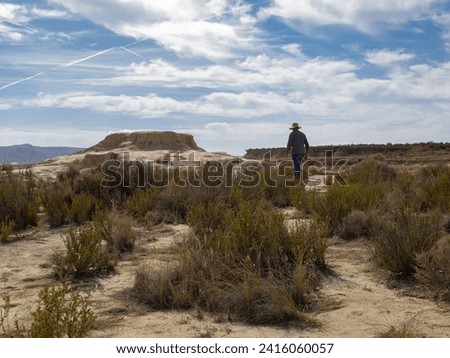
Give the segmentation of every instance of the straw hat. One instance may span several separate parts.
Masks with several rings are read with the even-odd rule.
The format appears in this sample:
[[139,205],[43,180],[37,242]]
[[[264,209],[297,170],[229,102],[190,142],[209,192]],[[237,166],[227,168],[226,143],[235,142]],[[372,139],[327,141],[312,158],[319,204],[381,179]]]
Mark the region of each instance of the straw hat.
[[301,128],[298,123],[292,123],[292,127],[290,128],[291,130],[296,129],[300,129]]

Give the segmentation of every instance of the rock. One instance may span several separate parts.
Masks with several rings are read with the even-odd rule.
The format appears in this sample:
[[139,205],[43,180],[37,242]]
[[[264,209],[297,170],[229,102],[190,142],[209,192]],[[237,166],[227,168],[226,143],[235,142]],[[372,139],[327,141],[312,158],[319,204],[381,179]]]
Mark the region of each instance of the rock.
[[145,151],[166,150],[177,152],[192,150],[202,151],[204,150],[198,147],[192,135],[188,134],[184,134],[166,131],[162,132],[150,131],[147,132],[116,133],[109,135],[103,140],[97,144],[85,150],[85,152],[91,152],[110,151],[120,149],[124,149]]

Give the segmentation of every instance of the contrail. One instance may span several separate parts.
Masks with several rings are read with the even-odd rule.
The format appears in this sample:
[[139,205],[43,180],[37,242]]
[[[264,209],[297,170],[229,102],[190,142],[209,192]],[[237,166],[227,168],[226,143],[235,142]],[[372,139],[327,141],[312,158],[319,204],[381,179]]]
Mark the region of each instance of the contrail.
[[[115,49],[121,49],[147,61],[144,57],[135,52],[126,48],[142,42],[150,38],[151,37],[147,37],[142,39],[137,40],[123,46],[117,46],[106,49],[93,54],[83,58],[75,60],[65,64],[57,65],[51,68],[41,72],[35,74],[9,83],[0,87],[0,91],[5,89],[33,79],[39,77],[57,69],[64,69],[83,62],[98,56],[102,55]],[[50,32],[39,28],[35,28],[18,23],[5,18],[0,16],[3,22],[7,22],[19,27],[26,29],[33,32],[41,32],[45,34],[49,34]],[[73,45],[70,41],[62,41]],[[77,47],[85,49],[85,48],[75,45]]]
[[101,51],[94,54],[81,59],[75,60],[63,65],[56,67],[66,68],[70,67],[79,63],[86,61],[90,59],[101,55],[108,52],[118,47],[114,47],[104,50]]
[[9,87],[19,84],[19,83],[27,81],[35,78],[47,73],[47,72],[51,70],[47,70],[31,76],[18,80],[15,81],[7,84],[1,87],[0,86],[0,90],[3,90]]
[[[31,80],[35,78],[43,75],[51,71],[62,68],[67,68],[72,66],[83,62],[98,56],[102,55],[115,49],[121,49],[138,57],[147,61],[147,59],[137,53],[127,48],[152,38],[150,36],[132,42],[123,46],[117,46],[106,49],[98,52],[89,56],[76,60],[72,61],[68,63],[55,66],[49,69],[27,77],[9,83],[0,87],[0,91],[10,87],[14,86],[23,82]],[[32,31],[41,31],[45,33],[49,33],[45,30],[31,27],[20,24],[5,18],[1,17],[4,22],[8,22],[15,25],[26,29]],[[203,21],[226,14],[233,12],[232,10],[229,10],[219,14],[213,14],[200,18],[193,18],[192,20],[195,22]],[[264,3],[270,2],[269,0]]]
[[49,69],[33,75],[28,77],[17,80],[0,87],[0,90],[3,90],[7,88],[35,78],[43,75],[51,71],[62,68],[68,68],[74,65],[81,63],[98,56],[102,55],[115,49],[121,49],[130,53],[138,57],[147,61],[147,59],[137,53],[126,48],[127,47],[144,41],[149,38],[145,38],[131,43],[124,46],[117,46],[109,48],[83,58],[72,61],[68,63],[55,66]]
[[145,60],[146,61],[148,60],[139,54],[126,48],[127,47],[120,46],[118,47],[132,54]]
[[11,87],[26,81],[28,81],[48,73],[48,72],[61,68],[67,68],[77,64],[81,63],[90,59],[96,57],[113,50],[114,49],[118,47],[111,47],[113,48],[106,49],[81,59],[75,60],[65,64],[55,66],[47,70],[38,73],[31,76],[20,79],[7,84],[1,87],[0,86],[0,90],[3,90],[9,87]]

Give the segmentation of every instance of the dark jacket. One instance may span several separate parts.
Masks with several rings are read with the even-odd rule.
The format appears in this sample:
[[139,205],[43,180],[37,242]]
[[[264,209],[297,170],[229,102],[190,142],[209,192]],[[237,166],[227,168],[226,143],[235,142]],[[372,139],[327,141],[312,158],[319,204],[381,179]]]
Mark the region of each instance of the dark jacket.
[[293,148],[292,149],[292,154],[305,154],[305,147],[307,151],[309,148],[309,144],[305,134],[302,132],[297,130],[293,130],[289,135],[289,139],[287,145],[287,149]]

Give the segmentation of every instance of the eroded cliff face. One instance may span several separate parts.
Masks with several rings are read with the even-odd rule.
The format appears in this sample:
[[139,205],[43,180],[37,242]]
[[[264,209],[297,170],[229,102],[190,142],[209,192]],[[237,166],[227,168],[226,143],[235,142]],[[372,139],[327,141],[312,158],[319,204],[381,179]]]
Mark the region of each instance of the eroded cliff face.
[[85,152],[89,152],[112,151],[118,149],[124,149],[145,151],[168,150],[176,152],[179,151],[181,152],[191,150],[203,151],[204,150],[198,147],[192,135],[172,132],[167,131],[163,132],[152,132],[147,132],[116,133],[109,135],[103,140],[97,144],[85,150]]

